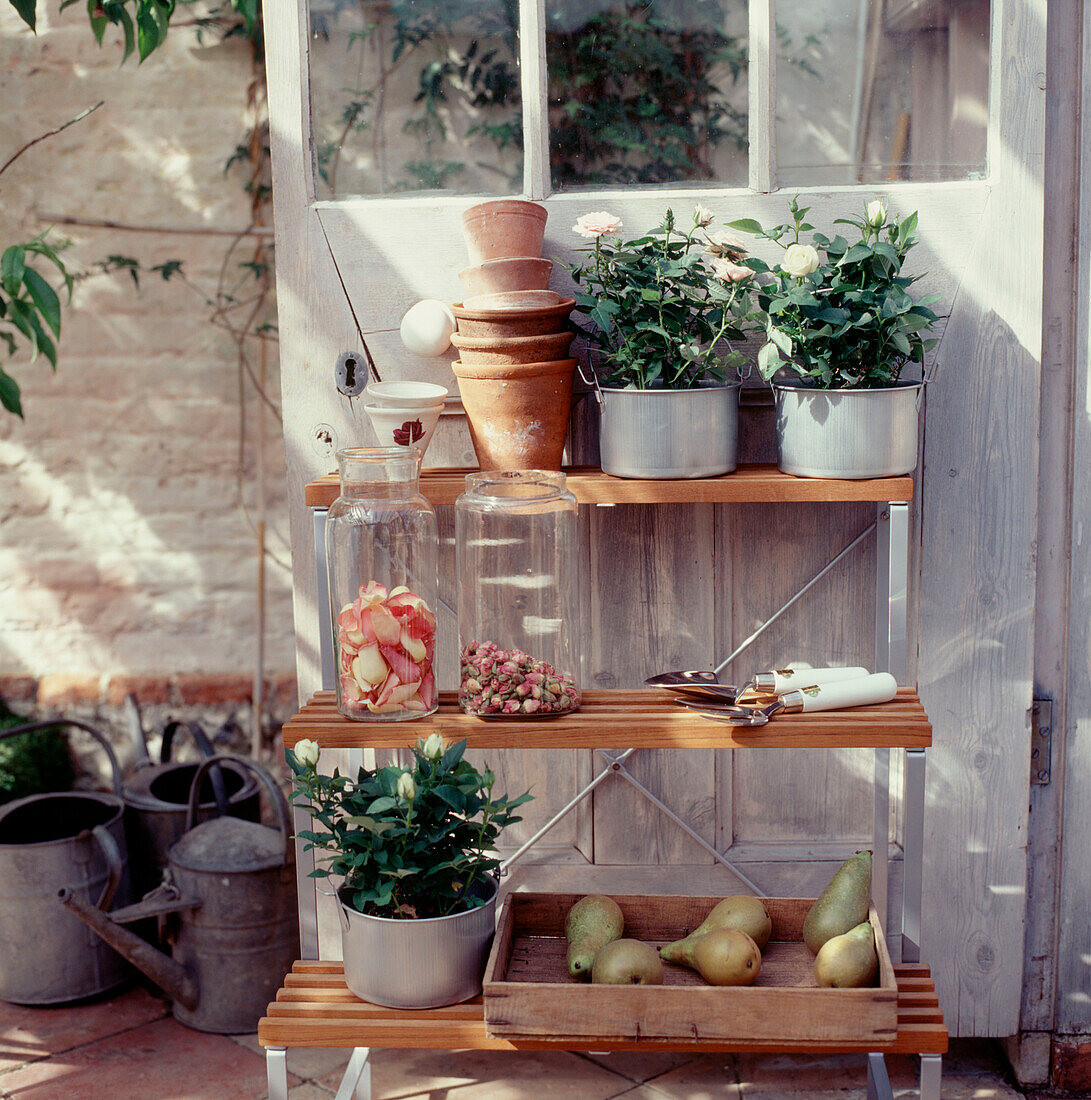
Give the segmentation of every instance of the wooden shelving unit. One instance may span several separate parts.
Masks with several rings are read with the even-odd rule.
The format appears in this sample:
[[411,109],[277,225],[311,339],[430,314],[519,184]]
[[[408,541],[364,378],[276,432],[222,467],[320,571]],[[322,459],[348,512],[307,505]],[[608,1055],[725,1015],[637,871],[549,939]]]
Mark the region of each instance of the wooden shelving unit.
[[896,965],[894,969],[898,990],[898,1025],[893,1039],[883,1042],[825,1044],[820,1042],[732,1042],[724,1040],[646,1039],[619,1041],[618,1036],[554,1041],[534,1039],[512,1041],[487,1035],[481,998],[445,1008],[413,1011],[386,1008],[361,1001],[347,990],[340,962],[297,962],[258,1027],[258,1040],[263,1046],[374,1047],[393,1049],[573,1050],[624,1051],[760,1052],[819,1054],[860,1052],[867,1053],[943,1054],[949,1042],[928,966],[917,964]]
[[[739,727],[702,718],[671,703],[671,694],[653,689],[584,691],[579,712],[537,720],[483,719],[460,713],[455,692],[441,693],[438,713],[414,722],[355,722],[338,715],[334,691],[320,691],[282,728],[285,747],[307,738],[335,749],[400,748],[438,731],[450,742],[465,737],[471,747],[495,749],[694,748],[698,749],[823,748],[873,748],[881,760],[889,747],[910,750],[919,802],[923,803],[923,751],[932,744],[932,727],[915,690],[903,687],[890,703],[835,712],[778,716],[762,727]],[[611,1033],[605,1020],[603,1036],[586,1039],[567,1037],[508,1040],[487,1034],[481,999],[445,1008],[413,1011],[390,1009],[366,1003],[347,990],[341,962],[297,961],[258,1027],[259,1042],[267,1048],[271,1081],[287,1092],[284,1049],[293,1046],[357,1047],[344,1081],[365,1071],[367,1048],[573,1049],[630,1051],[771,1052],[807,1054],[858,1052],[869,1055],[869,1096],[873,1070],[885,1079],[881,1056],[890,1053],[918,1054],[930,1062],[928,1100],[938,1097],[938,1056],[947,1051],[948,1038],[929,969],[912,960],[895,966],[898,1026],[889,1039],[827,1042],[793,1040],[790,1020],[786,1020],[784,1040],[760,1042],[680,1036],[657,1040]],[[568,486],[581,504],[861,502],[897,506],[902,514],[901,539],[907,540],[904,504],[914,498],[912,477],[843,481],[794,478],[769,465],[748,465],[722,477],[684,481],[615,479],[590,466],[567,469]],[[420,490],[435,505],[452,505],[464,488],[467,469],[424,470]],[[306,486],[305,501],[316,512],[316,541],[320,546],[324,512],[338,495],[338,477],[330,474]],[[301,891],[309,885],[305,867],[297,871]],[[923,806],[919,806],[916,827],[923,843]],[[892,1096],[888,1083],[874,1095]]]
[[847,710],[778,716],[762,727],[741,727],[709,720],[672,703],[669,693],[652,689],[584,691],[580,710],[569,715],[538,719],[482,719],[459,711],[456,692],[441,693],[439,712],[427,718],[410,722],[362,723],[343,718],[337,711],[334,692],[321,692],[283,726],[284,745],[290,749],[303,737],[316,741],[324,748],[399,748],[439,731],[449,741],[466,738],[472,748],[546,748],[569,749],[605,747],[726,749],[730,748],[925,748],[931,745],[932,727],[915,691],[903,687],[892,702]]
[[[733,473],[713,478],[685,480],[642,480],[611,477],[596,467],[574,467],[566,469],[567,486],[581,504],[728,503],[851,502],[910,501],[913,496],[913,479],[909,476],[852,481],[799,478],[781,472],[772,464],[742,465]],[[474,468],[424,469],[421,478],[421,492],[435,505],[452,505],[465,488],[465,475],[476,472]],[[328,508],[338,494],[337,474],[329,474],[306,486],[305,502],[311,508]]]

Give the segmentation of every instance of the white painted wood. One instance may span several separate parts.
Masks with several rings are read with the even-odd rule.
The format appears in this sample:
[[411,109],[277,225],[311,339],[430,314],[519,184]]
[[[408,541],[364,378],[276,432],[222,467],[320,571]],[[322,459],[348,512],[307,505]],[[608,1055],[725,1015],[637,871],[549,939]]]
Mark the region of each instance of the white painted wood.
[[539,201],[551,192],[549,149],[548,88],[547,78],[546,51],[545,9],[538,0],[519,0],[519,42],[522,101],[524,157],[524,190],[529,198]]
[[749,103],[748,131],[749,135],[749,186],[754,191],[768,193],[776,190],[776,25],[775,0],[750,0],[748,8],[749,24],[749,50],[747,75]]
[[[1042,175],[1044,128],[1045,6],[1043,0],[998,0],[992,9],[994,137],[989,150],[992,190],[980,233],[970,255],[938,355],[939,373],[927,396],[918,678],[922,701],[935,722],[935,743],[929,755],[922,958],[934,964],[938,996],[954,1035],[1009,1034],[1018,1028],[1025,900],[1029,747],[1026,715],[1032,693],[1035,536],[1037,532],[1038,388],[1041,347]],[[1010,245],[1018,240],[1019,263],[1011,263]]]
[[[921,526],[921,606],[921,679],[936,725],[937,751],[931,764],[924,956],[939,976],[942,1001],[956,1034],[1013,1031],[1017,1017],[1027,768],[1021,714],[1029,700],[1037,383],[1041,197],[1041,96],[1043,0],[994,0],[999,62],[992,68],[995,127],[989,180],[939,184],[893,183],[881,188],[798,188],[822,227],[878,193],[896,213],[920,212],[922,241],[913,266],[927,273],[917,286],[954,304],[928,406]],[[277,211],[278,278],[301,686],[304,693],[317,685],[317,623],[309,517],[302,503],[302,485],[333,464],[312,442],[318,432],[344,443],[371,441],[361,402],[339,398],[332,386],[333,361],[365,340],[383,377],[433,378],[451,384],[449,360],[416,360],[403,350],[395,330],[405,309],[423,296],[458,300],[457,271],[467,262],[457,215],[475,199],[437,196],[315,202],[307,104],[305,0],[268,0],[267,34]],[[622,686],[661,668],[715,663],[746,624],[755,625],[797,572],[815,568],[860,528],[862,510],[787,508],[600,509],[587,516],[588,687],[609,674]],[[870,755],[754,753],[642,753],[639,776],[714,841],[728,842],[769,893],[803,893],[825,884],[842,851],[870,833]],[[657,875],[693,890],[705,855],[625,785],[608,780],[594,802],[551,837],[547,857],[585,875],[584,857],[646,866],[616,869],[637,881],[658,860]],[[863,565],[840,570],[738,665],[742,674],[795,657],[867,663],[871,649],[873,581],[866,552]],[[674,189],[550,195],[545,255],[564,260],[584,243],[570,232],[577,215],[598,208],[619,213],[633,234],[657,225],[667,204],[684,217],[697,199],[724,221],[748,215],[768,224],[784,220],[786,196],[735,189]],[[511,785],[533,773],[543,812],[593,773],[589,755],[510,754],[503,766]],[[429,453],[430,464],[471,463],[465,428],[444,423]],[[525,179],[548,194],[544,109],[536,125],[543,138]],[[773,141],[763,159],[772,188]],[[771,259],[777,250],[766,243],[755,250]],[[569,286],[558,268],[554,288]]]
[[[1086,371],[1086,348],[1077,345],[1077,257],[1085,254],[1086,246],[1073,250],[1072,243],[1080,240],[1080,73],[1083,5],[1076,0],[1062,0],[1049,5],[1046,116],[1044,322],[1041,386],[1041,423],[1055,427],[1040,432],[1039,506],[1035,628],[1035,694],[1052,697],[1053,743],[1050,785],[1030,787],[1028,838],[1027,916],[1020,1035],[1006,1048],[1020,1082],[1048,1081],[1050,1045],[1046,1034],[1055,1027],[1059,922],[1069,901],[1060,897],[1063,806],[1067,775],[1066,764],[1069,652],[1069,623],[1089,615],[1085,591],[1069,604],[1069,588],[1073,540],[1073,425],[1088,422],[1083,408],[1074,417],[1073,390],[1079,370]],[[1072,682],[1078,697],[1081,677]],[[1086,1009],[1075,1019],[1091,1019]],[[1078,807],[1079,791],[1072,794]]]
[[[1060,887],[1056,1027],[1061,1032],[1086,1033],[1091,1026],[1091,923],[1091,877],[1086,856],[1088,838],[1091,834],[1091,367],[1091,298],[1091,167],[1085,159],[1080,162],[1075,335],[1076,353],[1073,386],[1073,460],[1070,588],[1068,618],[1067,690],[1063,726],[1054,734],[1056,747],[1064,751],[1063,855]],[[1091,136],[1091,74],[1084,60],[1080,95],[1082,111],[1079,147],[1085,151]],[[1083,7],[1082,43],[1091,42],[1091,8]]]

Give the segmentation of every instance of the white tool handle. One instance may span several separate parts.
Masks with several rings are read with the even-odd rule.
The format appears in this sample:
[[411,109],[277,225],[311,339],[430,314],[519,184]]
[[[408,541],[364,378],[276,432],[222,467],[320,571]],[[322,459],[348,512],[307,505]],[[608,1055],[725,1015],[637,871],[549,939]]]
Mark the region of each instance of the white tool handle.
[[801,690],[803,701],[802,712],[813,712],[887,702],[895,697],[897,690],[896,679],[890,673],[875,673],[867,676],[835,683],[814,686]]
[[861,667],[836,667],[834,668],[809,668],[776,670],[772,672],[773,683],[772,692],[778,695],[794,690],[815,685],[839,682],[869,676],[868,669]]

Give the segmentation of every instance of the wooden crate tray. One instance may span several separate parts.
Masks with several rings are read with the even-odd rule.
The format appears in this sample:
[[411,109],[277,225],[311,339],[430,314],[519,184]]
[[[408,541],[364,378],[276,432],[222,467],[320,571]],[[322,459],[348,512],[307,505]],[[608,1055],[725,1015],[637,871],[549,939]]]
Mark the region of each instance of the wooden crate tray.
[[390,1049],[434,1049],[646,1051],[738,1052],[806,1054],[859,1053],[945,1054],[949,1042],[928,966],[920,964],[894,965],[898,991],[897,1032],[891,1040],[880,1043],[856,1039],[839,1042],[787,1041],[740,1041],[692,1038],[620,1040],[601,1037],[563,1040],[551,1036],[527,1041],[488,1036],[486,1031],[482,998],[443,1008],[417,1011],[385,1008],[362,1001],[347,990],[340,961],[297,961],[258,1025],[258,1039],[263,1047],[370,1047]]
[[[891,1043],[898,1029],[898,987],[876,911],[870,912],[879,954],[879,974],[875,988],[819,989],[813,975],[813,957],[802,940],[803,922],[814,899],[763,899],[773,921],[773,934],[763,953],[762,970],[752,986],[716,988],[687,968],[664,963],[664,983],[659,986],[607,986],[574,981],[567,975],[564,921],[581,895],[527,893],[511,893],[504,903],[485,975],[484,1002],[486,1030],[491,1036],[520,1040],[551,1036],[562,1040],[603,1036],[620,1041],[679,1038],[782,1042],[836,1042],[862,1039],[875,1044]],[[681,938],[698,926],[720,899],[715,897],[627,895],[614,897],[625,915],[625,936],[659,946]]]
[[[913,496],[913,479],[909,476],[860,480],[838,480],[795,477],[781,472],[773,464],[743,464],[733,473],[712,478],[671,480],[618,478],[605,474],[597,467],[580,466],[566,469],[567,486],[581,504],[602,503],[744,503],[767,502],[871,502],[910,501]],[[466,474],[477,472],[473,467],[424,469],[421,478],[421,492],[435,505],[451,505],[464,490]],[[329,474],[305,486],[305,502],[308,507],[328,508],[339,493],[337,474]]]
[[466,737],[473,748],[755,748],[802,748],[887,747],[926,748],[931,745],[932,727],[914,690],[900,687],[897,697],[888,703],[828,712],[780,715],[762,727],[739,727],[707,720],[672,703],[668,693],[651,689],[584,691],[580,710],[567,715],[541,719],[483,719],[464,714],[458,709],[456,692],[441,692],[439,712],[417,721],[383,722],[352,721],[337,714],[335,693],[320,692],[282,727],[285,748],[307,737],[328,748],[403,747],[438,730],[449,742]]

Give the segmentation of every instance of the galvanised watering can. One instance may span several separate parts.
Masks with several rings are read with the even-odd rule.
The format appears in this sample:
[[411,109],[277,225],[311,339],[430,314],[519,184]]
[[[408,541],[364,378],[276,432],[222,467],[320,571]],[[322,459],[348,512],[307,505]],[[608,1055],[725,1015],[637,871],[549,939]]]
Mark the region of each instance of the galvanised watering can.
[[[287,802],[269,772],[247,759],[220,755],[201,762],[191,783],[186,821],[187,831],[171,848],[163,884],[137,904],[109,915],[68,889],[58,892],[61,902],[172,997],[174,1017],[197,1030],[230,1034],[253,1031],[294,960],[299,947],[293,857]],[[224,815],[196,826],[200,786],[210,769],[227,761],[256,775],[266,787],[279,826],[274,828]],[[171,947],[170,956],[152,947],[122,925],[151,916],[159,917]]]
[[55,903],[59,889],[102,912],[115,900],[130,901],[120,766],[110,745],[95,728],[75,720],[53,719],[20,725],[0,733],[0,739],[60,726],[78,727],[96,739],[111,762],[114,794],[79,791],[39,794],[16,800],[0,808],[0,999],[23,1004],[52,1004],[91,996],[115,987],[131,973],[119,955]]
[[[134,896],[141,896],[157,886],[167,865],[169,849],[185,833],[189,792],[199,764],[171,762],[171,751],[177,732],[189,733],[204,760],[214,756],[214,749],[203,729],[196,722],[170,721],[163,730],[159,765],[153,764],[148,751],[138,713],[131,721],[133,746],[139,758],[138,769],[125,783],[126,825]],[[228,814],[255,822],[260,820],[259,782],[251,773],[231,762],[225,762],[212,769],[204,781],[197,822]]]

